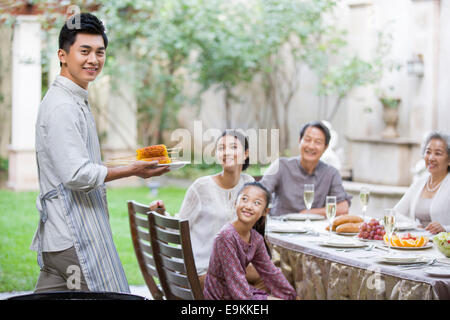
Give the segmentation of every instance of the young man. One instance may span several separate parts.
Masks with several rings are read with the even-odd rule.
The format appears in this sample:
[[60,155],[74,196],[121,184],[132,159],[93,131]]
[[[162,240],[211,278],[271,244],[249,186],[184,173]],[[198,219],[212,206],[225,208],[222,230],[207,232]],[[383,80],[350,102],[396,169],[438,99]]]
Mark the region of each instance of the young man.
[[169,171],[168,167],[156,167],[156,162],[137,162],[131,165],[117,168],[107,168],[101,164],[100,147],[93,116],[88,103],[88,86],[100,73],[105,62],[108,42],[102,22],[89,13],[82,13],[69,19],[60,31],[58,56],[61,64],[61,72],[48,91],[40,105],[36,127],[36,154],[39,174],[40,194],[37,200],[37,207],[40,213],[40,221],[30,249],[38,251],[38,261],[41,271],[34,292],[78,290],[92,291],[129,292],[129,287],[113,241],[107,207],[105,182],[125,177],[136,176],[147,178],[160,175]]
[[[328,128],[320,122],[316,122],[305,123],[300,132],[299,145],[300,157],[281,158],[272,164],[267,170],[261,181],[270,191],[275,193],[274,202],[270,215],[279,215],[296,212],[301,213],[315,213],[325,216],[325,204],[326,196],[337,196],[337,202],[336,215],[347,214],[350,204],[351,197],[344,190],[339,172],[334,168],[319,160],[327,148],[331,137]],[[311,210],[307,210],[303,198],[304,184],[315,184],[314,200]]]

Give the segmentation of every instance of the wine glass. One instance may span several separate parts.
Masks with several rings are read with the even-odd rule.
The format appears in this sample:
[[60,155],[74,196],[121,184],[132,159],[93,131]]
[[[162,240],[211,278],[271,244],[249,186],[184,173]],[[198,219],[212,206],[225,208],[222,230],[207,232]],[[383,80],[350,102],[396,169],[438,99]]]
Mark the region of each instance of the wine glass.
[[368,188],[364,187],[362,187],[359,195],[362,208],[362,216],[365,221],[365,217],[367,210],[369,200],[370,192]]
[[336,214],[336,196],[327,196],[326,199],[326,214],[329,224],[329,233],[331,239],[332,229],[332,224]]
[[392,236],[395,230],[395,225],[396,221],[395,217],[395,213],[394,209],[385,209],[384,212],[383,224],[385,229],[386,235],[387,233],[388,239],[389,249],[388,254],[391,254],[391,242]]
[[314,184],[305,184],[304,186],[304,190],[303,197],[306,208],[309,210],[311,209],[314,198]]

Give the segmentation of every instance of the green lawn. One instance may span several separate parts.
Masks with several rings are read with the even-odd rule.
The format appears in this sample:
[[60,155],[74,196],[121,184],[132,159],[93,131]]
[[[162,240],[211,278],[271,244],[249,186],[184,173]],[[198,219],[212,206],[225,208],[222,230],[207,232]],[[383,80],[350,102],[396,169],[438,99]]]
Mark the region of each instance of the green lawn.
[[[38,213],[35,207],[36,192],[14,192],[6,190],[0,190],[0,292],[11,291],[26,291],[33,290],[39,273],[39,268],[36,261],[36,253],[28,249],[38,223]],[[121,260],[124,267],[129,284],[134,285],[144,283],[135,255],[130,234],[126,201],[133,200],[143,203],[148,203],[155,199],[149,196],[149,189],[144,188],[120,188],[108,190],[108,203],[110,214],[110,219],[115,243]],[[187,189],[172,187],[162,187],[157,198],[165,201],[167,210],[172,213],[178,212]]]

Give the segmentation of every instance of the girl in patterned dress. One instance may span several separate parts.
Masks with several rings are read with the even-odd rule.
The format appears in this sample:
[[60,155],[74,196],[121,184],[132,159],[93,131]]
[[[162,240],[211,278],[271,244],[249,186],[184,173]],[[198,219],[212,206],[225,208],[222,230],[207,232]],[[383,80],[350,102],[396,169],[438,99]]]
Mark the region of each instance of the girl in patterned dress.
[[[215,239],[213,249],[205,282],[204,295],[206,299],[219,300],[254,300],[277,299],[296,299],[296,292],[278,268],[271,261],[264,239],[264,233],[265,219],[269,211],[270,193],[263,185],[257,182],[251,182],[245,184],[239,193],[236,203],[237,219],[225,225]],[[269,293],[253,288],[246,280],[246,268],[251,262],[262,279]]]
[[[249,142],[247,136],[239,130],[229,129],[223,132],[216,142],[216,160],[222,167],[222,173],[200,177],[193,182],[187,191],[178,215],[179,218],[189,220],[190,232],[193,252],[200,283],[203,288],[215,237],[225,224],[233,221],[235,217],[234,205],[240,191],[245,183],[254,181],[253,177],[244,173],[249,164]],[[254,285],[260,285],[259,277],[250,264],[247,274],[248,281]],[[150,205],[150,210],[161,208],[165,211],[165,206],[162,200],[155,200]]]

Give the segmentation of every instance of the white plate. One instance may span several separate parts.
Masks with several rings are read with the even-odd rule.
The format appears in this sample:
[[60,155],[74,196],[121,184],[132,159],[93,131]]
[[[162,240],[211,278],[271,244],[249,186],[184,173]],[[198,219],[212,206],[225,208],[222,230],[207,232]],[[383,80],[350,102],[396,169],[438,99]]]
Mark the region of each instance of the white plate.
[[378,260],[385,263],[397,265],[402,264],[413,264],[417,263],[424,262],[424,263],[428,261],[426,258],[422,257],[405,257],[397,256],[397,258],[386,256],[380,256],[382,257],[378,257]]
[[340,240],[334,239],[330,239],[332,240],[322,240],[324,241],[320,242],[320,245],[324,246],[342,248],[356,248],[365,247],[368,245],[367,244],[359,242],[354,241]]
[[[427,245],[420,247],[397,247],[391,246],[392,249],[405,250],[417,250],[428,249],[433,247],[433,244],[430,242],[428,242]],[[388,247],[388,245],[384,243],[385,246]]]
[[381,259],[387,262],[398,263],[415,263],[424,261],[422,256],[414,256],[398,254],[388,254],[386,255],[380,256],[380,260]]
[[294,227],[281,227],[278,226],[274,227],[268,227],[268,232],[279,233],[307,233],[308,231],[308,230],[296,228]]
[[382,240],[375,240],[369,239],[359,238],[357,234],[356,236],[355,234],[354,239],[361,241],[367,242],[380,243],[384,243],[384,241]]
[[450,277],[450,268],[448,267],[430,267],[424,270],[424,271],[427,275],[431,276],[442,277]]
[[324,220],[325,218],[324,216],[316,214],[307,213],[303,214],[297,213],[291,213],[281,216],[288,220],[300,221],[304,221],[308,219],[311,220]]
[[191,164],[190,163],[189,161],[178,161],[180,162],[175,162],[164,164],[157,164],[158,168],[159,167],[167,166],[170,167],[170,170],[174,170],[179,169],[183,167],[187,164]]
[[359,234],[357,233],[350,233],[340,232],[332,231],[333,235],[334,234],[345,236],[354,236]]
[[285,221],[269,220],[266,226],[268,232],[283,233],[305,233],[309,231],[304,228],[304,226],[303,222],[291,222]]

